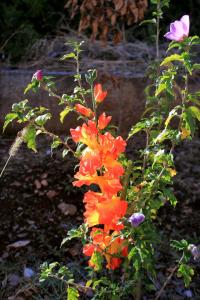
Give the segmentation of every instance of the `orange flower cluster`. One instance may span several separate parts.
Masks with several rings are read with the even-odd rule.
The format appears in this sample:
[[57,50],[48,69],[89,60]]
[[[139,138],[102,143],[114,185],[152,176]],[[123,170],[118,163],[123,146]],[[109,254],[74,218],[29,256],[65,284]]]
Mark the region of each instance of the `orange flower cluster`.
[[[120,230],[124,228],[120,220],[125,214],[127,209],[127,202],[119,198],[118,193],[123,189],[119,178],[123,175],[124,170],[121,164],[118,160],[119,155],[125,151],[126,143],[119,135],[116,139],[108,132],[102,133],[111,120],[111,117],[106,115],[105,113],[101,114],[97,121],[94,120],[94,111],[81,105],[76,105],[75,109],[84,116],[90,119],[81,126],[71,130],[71,134],[73,139],[76,143],[80,142],[87,146],[84,150],[80,159],[79,171],[75,175],[76,181],[72,182],[74,186],[80,187],[83,185],[95,185],[99,187],[99,192],[95,192],[90,190],[84,194],[85,211],[84,215],[85,221],[89,227],[93,227],[90,235],[91,242],[85,246],[83,250],[84,254],[91,257],[89,265],[95,268],[94,260],[92,259],[97,251],[107,260],[107,268],[112,269],[118,268],[122,261],[121,257],[127,256],[127,242],[119,236]],[[94,96],[96,104],[102,102],[108,93],[102,90],[102,85],[96,84],[94,90]],[[101,225],[101,228],[92,226]]]

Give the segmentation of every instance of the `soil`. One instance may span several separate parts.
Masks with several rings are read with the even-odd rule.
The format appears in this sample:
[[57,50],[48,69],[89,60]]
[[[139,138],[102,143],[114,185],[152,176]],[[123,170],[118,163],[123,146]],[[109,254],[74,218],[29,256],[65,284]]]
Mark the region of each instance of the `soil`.
[[[59,151],[52,154],[49,147],[49,140],[41,139],[38,144],[38,153],[34,154],[23,145],[20,150],[10,162],[0,182],[0,218],[1,222],[0,233],[0,282],[1,286],[0,299],[18,300],[29,299],[66,299],[59,296],[34,298],[35,293],[34,286],[30,287],[28,279],[24,275],[24,268],[30,268],[34,273],[38,272],[40,264],[46,261],[57,261],[64,262],[76,269],[85,262],[81,254],[81,243],[75,242],[60,249],[60,245],[68,230],[82,223],[83,208],[81,191],[72,187],[74,169],[77,162],[71,157],[62,158]],[[174,266],[177,258],[169,247],[169,240],[184,238],[195,244],[200,244],[200,224],[199,220],[200,206],[200,139],[196,138],[191,142],[186,142],[175,150],[175,160],[178,173],[175,178],[174,189],[179,202],[176,209],[167,206],[161,209],[158,220],[158,224],[164,247],[157,252],[157,267],[158,276],[155,282],[152,278],[152,284],[158,291]],[[200,263],[191,260],[195,268],[194,280],[189,288],[185,288],[181,279],[174,276],[167,286],[161,298],[162,300],[200,299]],[[1,169],[6,160],[9,148],[13,141],[13,138],[5,139],[1,138],[0,145]],[[155,299],[155,290],[149,295],[143,296],[143,300]],[[66,204],[70,204],[66,209]],[[20,245],[21,240],[24,245]]]

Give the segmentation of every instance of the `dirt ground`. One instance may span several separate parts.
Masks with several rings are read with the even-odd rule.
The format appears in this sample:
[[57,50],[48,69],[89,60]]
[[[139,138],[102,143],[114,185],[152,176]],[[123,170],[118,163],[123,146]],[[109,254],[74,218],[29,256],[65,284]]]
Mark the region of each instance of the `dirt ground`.
[[[63,300],[62,295],[39,297],[32,296],[38,292],[25,288],[29,282],[24,273],[27,267],[35,273],[38,272],[40,264],[45,261],[61,261],[76,268],[85,263],[81,253],[81,246],[79,242],[60,248],[60,244],[69,229],[80,224],[82,220],[83,209],[81,192],[72,187],[74,169],[77,162],[71,157],[61,158],[59,151],[51,154],[48,140],[40,139],[38,153],[34,154],[23,146],[17,154],[10,162],[0,183],[0,299],[18,300],[29,299],[46,299]],[[168,207],[161,208],[158,223],[163,242],[163,247],[157,254],[157,266],[158,278],[154,284],[158,291],[174,266],[175,256],[167,244],[170,239],[188,239],[191,243],[200,244],[200,223],[199,219],[200,207],[200,139],[196,138],[191,142],[187,142],[175,150],[176,164],[178,173],[175,179],[174,187],[179,203],[175,209]],[[200,262],[191,261],[195,267],[195,277],[189,289],[184,287],[182,281],[176,277],[172,278],[161,299],[175,300],[190,299],[196,300],[200,299]],[[0,168],[4,164],[7,158],[9,148],[12,143],[13,138],[0,138]],[[155,294],[143,296],[143,300],[154,299]]]

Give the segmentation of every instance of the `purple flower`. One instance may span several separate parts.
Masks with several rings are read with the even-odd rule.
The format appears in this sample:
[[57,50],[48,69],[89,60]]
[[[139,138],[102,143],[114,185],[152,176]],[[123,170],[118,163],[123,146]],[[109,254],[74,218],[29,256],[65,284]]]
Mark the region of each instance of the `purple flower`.
[[181,21],[176,21],[170,24],[170,31],[163,36],[170,40],[177,41],[181,41],[186,37],[188,37],[189,33],[190,24],[189,15],[185,15],[179,20]]
[[33,78],[33,79],[37,79],[35,80],[41,81],[43,78],[42,70],[38,70],[34,73]]
[[133,227],[137,227],[145,220],[145,216],[141,213],[135,213],[128,219],[131,224]]
[[196,260],[200,258],[200,247],[193,244],[190,244],[188,247],[188,249],[191,253],[195,261]]

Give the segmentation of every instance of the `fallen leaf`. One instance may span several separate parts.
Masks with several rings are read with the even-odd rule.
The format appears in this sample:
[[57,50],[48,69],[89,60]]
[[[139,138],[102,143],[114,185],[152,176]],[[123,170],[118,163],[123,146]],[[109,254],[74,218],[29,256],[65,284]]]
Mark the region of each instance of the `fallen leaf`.
[[13,243],[8,245],[7,248],[18,248],[26,246],[32,241],[28,240],[20,240],[18,241],[17,241]]
[[75,215],[77,211],[77,207],[76,206],[72,204],[69,204],[62,202],[58,205],[58,207],[64,215],[71,215],[71,216]]

